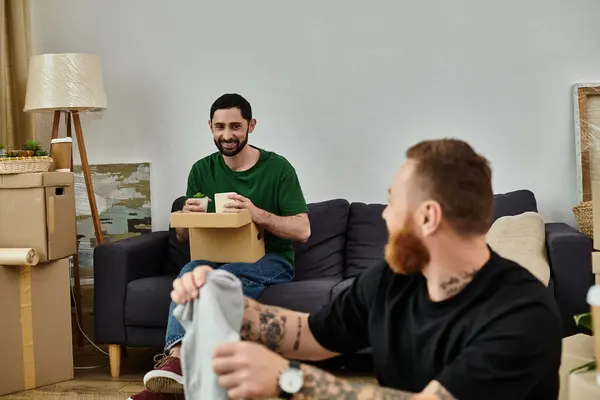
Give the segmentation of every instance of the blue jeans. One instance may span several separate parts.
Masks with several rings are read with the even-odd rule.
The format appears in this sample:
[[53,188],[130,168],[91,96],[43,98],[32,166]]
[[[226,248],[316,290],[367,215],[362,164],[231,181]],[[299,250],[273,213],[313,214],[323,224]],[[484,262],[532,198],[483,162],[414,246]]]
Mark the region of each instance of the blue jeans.
[[[204,260],[191,261],[183,267],[179,274],[179,277],[201,265],[208,265],[216,269],[223,269],[235,275],[241,280],[244,297],[245,296],[255,299],[259,297],[267,286],[291,282],[294,275],[293,267],[285,260],[277,255],[268,254],[254,263],[241,263],[219,264]],[[168,352],[172,347],[180,342],[184,336],[185,331],[179,322],[172,314],[176,304],[171,302],[169,311],[165,351]]]

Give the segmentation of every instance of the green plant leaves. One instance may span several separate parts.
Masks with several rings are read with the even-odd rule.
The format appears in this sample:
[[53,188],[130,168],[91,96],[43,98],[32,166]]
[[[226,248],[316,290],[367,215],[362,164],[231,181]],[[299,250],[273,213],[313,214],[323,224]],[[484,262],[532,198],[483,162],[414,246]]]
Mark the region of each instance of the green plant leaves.
[[577,367],[571,370],[570,373],[572,373],[576,371],[581,371],[586,372],[595,370],[596,366],[596,362],[595,361],[591,361],[579,367]]
[[574,317],[576,325],[584,327],[590,330],[592,330],[592,320],[591,313],[585,313],[583,314],[579,314]]

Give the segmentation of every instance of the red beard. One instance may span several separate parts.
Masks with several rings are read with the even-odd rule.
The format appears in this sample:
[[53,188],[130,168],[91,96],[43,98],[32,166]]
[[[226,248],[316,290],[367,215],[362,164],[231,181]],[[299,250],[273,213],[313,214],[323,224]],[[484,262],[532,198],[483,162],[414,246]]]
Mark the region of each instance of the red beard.
[[395,273],[406,275],[412,275],[420,273],[430,263],[430,254],[421,238],[417,236],[411,219],[407,217],[407,222],[404,228],[396,232],[390,233],[388,241],[385,247],[385,258],[388,264]]

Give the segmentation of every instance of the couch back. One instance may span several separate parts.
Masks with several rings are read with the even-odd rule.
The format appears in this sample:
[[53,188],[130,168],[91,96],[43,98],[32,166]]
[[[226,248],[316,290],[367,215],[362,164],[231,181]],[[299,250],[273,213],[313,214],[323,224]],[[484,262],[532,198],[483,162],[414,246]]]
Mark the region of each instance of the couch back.
[[[387,240],[387,230],[382,215],[385,205],[381,204],[350,203],[342,198],[308,204],[311,227],[311,236],[306,243],[295,243],[296,261],[296,281],[300,281],[327,278],[336,278],[341,279],[354,277],[365,269],[374,265],[383,259],[385,244]],[[494,196],[494,220],[503,216],[516,215],[529,211],[537,212],[537,204],[534,194],[528,190],[520,190]],[[189,260],[189,247],[187,243],[181,243],[176,239],[174,229],[170,229],[169,263],[180,268]],[[183,196],[173,202],[172,211],[181,210],[185,200]]]
[[[349,278],[354,277],[364,270],[380,262],[384,256],[384,249],[388,234],[382,215],[385,205],[379,204],[350,203],[346,200],[339,199],[309,204],[309,217],[311,224],[311,238],[305,243],[296,243],[296,273],[295,280],[308,280],[329,277]],[[537,212],[537,204],[534,194],[528,190],[519,190],[503,194],[495,194],[494,199],[494,221],[499,217],[520,214],[529,211]]]

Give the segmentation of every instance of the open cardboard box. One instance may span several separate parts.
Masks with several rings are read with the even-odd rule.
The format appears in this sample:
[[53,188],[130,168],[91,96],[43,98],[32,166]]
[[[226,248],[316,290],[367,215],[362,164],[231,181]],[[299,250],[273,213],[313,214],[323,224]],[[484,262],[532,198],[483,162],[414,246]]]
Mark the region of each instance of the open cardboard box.
[[[592,335],[578,334],[563,339],[562,344],[562,359],[559,373],[560,377],[560,389],[559,400],[582,400],[585,398],[578,391],[577,383],[572,388],[573,381],[571,371],[593,360],[594,344]],[[595,372],[583,373],[583,375],[589,379],[588,374],[595,380]],[[579,371],[577,378],[581,375]]]
[[0,265],[0,312],[2,327],[0,350],[3,359],[0,365],[0,395],[26,390],[73,379],[74,373],[73,363],[69,260],[65,259],[41,263],[31,266],[8,266]]
[[244,210],[237,213],[195,213],[175,212],[170,215],[170,225],[174,228],[188,228],[190,235],[190,251],[192,260],[205,260],[217,263],[248,262],[256,262],[265,255],[264,238],[263,231],[252,222],[249,211]]
[[73,255],[77,252],[75,199],[74,190],[74,174],[70,172],[45,172],[20,174],[0,175],[0,248],[35,248],[38,254],[40,262],[59,259]]

